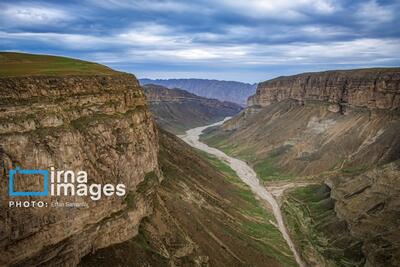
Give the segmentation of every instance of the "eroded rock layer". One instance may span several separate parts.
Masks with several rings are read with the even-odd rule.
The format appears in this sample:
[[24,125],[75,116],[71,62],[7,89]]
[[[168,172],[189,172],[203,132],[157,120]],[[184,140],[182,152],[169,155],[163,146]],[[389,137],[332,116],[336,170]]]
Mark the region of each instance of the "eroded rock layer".
[[[80,258],[92,251],[129,239],[136,235],[141,219],[151,213],[152,205],[150,200],[151,188],[145,192],[137,190],[139,184],[145,182],[147,173],[159,174],[157,161],[158,145],[157,133],[150,114],[147,108],[144,95],[133,75],[116,73],[112,75],[38,76],[0,78],[0,157],[1,167],[0,196],[7,196],[1,199],[0,220],[0,265],[21,266],[41,265],[46,266],[73,266],[79,263]],[[88,175],[88,184],[125,184],[128,193],[123,197],[103,195],[100,200],[93,200],[88,196],[8,197],[8,171],[16,167],[23,169],[41,169],[48,170],[52,167],[58,170],[86,171]],[[8,200],[42,200],[48,203],[50,207],[40,208],[8,208]],[[24,187],[43,188],[43,180],[32,180],[28,183],[22,179],[14,179],[14,188]],[[55,208],[50,205],[55,202],[86,202],[89,208]]]
[[343,176],[337,176],[328,180],[327,183],[332,189],[331,197],[335,200],[335,209],[339,217],[345,219],[349,224],[353,235],[358,238],[364,241],[364,250],[367,257],[366,266],[400,266],[400,233],[399,229],[400,217],[400,189],[399,185],[400,173],[400,161],[398,160],[389,164],[373,169],[349,179],[349,177]]
[[400,108],[400,68],[383,68],[381,69],[366,69],[342,71],[333,71],[310,73],[306,73],[292,76],[280,77],[260,83],[258,85],[256,94],[248,98],[248,106],[256,105],[265,106],[287,99],[294,99],[302,102],[307,101],[323,101],[332,104],[331,111],[341,111],[348,105],[355,107],[360,107],[384,109],[396,109]]

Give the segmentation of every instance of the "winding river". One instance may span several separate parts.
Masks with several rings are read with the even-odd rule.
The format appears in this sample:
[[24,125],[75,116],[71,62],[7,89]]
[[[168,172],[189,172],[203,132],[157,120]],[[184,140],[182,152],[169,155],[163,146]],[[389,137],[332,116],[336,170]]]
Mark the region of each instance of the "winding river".
[[210,125],[194,128],[187,131],[185,135],[178,136],[191,146],[206,152],[215,156],[219,159],[228,164],[237,174],[239,178],[251,188],[252,192],[262,199],[268,202],[271,207],[272,207],[274,216],[277,222],[278,227],[293,254],[295,259],[299,266],[303,267],[305,266],[298,253],[288,233],[288,231],[284,223],[281,211],[278,203],[271,193],[264,186],[260,185],[259,180],[255,172],[246,162],[229,156],[217,149],[209,146],[199,141],[199,137],[205,129],[223,124],[227,120],[231,118],[225,118],[224,120]]

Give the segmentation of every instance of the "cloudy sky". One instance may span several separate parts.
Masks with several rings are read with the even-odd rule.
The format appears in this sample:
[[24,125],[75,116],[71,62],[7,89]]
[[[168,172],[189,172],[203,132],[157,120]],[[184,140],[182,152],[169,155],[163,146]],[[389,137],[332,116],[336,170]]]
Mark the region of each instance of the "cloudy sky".
[[206,78],[258,82],[275,76],[310,71],[378,66],[400,66],[400,0],[354,0],[192,0],[188,1],[172,0],[161,1],[127,0],[27,1],[0,1],[0,50],[30,52],[69,56],[102,63],[119,70],[131,72],[142,78]]

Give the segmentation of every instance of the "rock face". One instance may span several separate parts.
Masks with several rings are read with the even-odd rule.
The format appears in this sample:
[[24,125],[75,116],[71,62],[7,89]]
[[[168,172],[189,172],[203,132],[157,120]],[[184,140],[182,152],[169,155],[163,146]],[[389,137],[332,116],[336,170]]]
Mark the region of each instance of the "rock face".
[[335,200],[335,209],[339,217],[344,219],[349,223],[353,236],[365,241],[363,248],[367,257],[366,266],[400,266],[400,233],[399,229],[400,217],[400,188],[398,184],[400,175],[400,161],[396,161],[391,163],[356,176],[353,178],[342,176],[328,179],[327,183],[332,189],[331,197]]
[[400,108],[400,68],[367,69],[343,71],[332,71],[312,73],[308,73],[285,77],[280,77],[260,83],[257,88],[256,94],[248,98],[248,106],[256,105],[265,106],[287,99],[293,99],[301,102],[308,101],[323,101],[331,104],[330,110],[334,112],[344,111],[345,107],[348,105],[355,107],[365,107],[371,109],[387,109],[392,110]]
[[161,86],[148,84],[143,87],[151,110],[154,115],[157,122],[160,126],[170,132],[177,134],[182,134],[185,130],[196,127],[209,124],[223,119],[228,116],[232,116],[243,110],[240,105],[226,101],[222,102],[216,99],[210,99],[196,95],[180,89],[171,89]]
[[[125,241],[136,235],[141,219],[152,212],[152,204],[148,197],[151,191],[139,192],[137,187],[146,182],[147,173],[159,174],[157,161],[158,145],[157,131],[146,105],[145,97],[135,77],[128,74],[116,73],[112,75],[86,75],[6,77],[0,78],[0,153],[1,171],[0,192],[1,198],[0,221],[0,266],[23,266],[73,266],[78,264],[81,257],[100,248]],[[125,184],[127,191],[125,196],[105,196],[95,201],[86,196],[8,197],[8,180],[9,170],[16,167],[23,169],[49,169],[53,167],[60,170],[87,171],[89,184]],[[50,207],[38,208],[8,208],[8,201],[42,200],[48,203]],[[55,208],[50,205],[55,202],[86,202],[89,208]],[[23,179],[15,179],[14,188],[25,186]],[[32,187],[43,186],[41,180],[30,182]]]
[[217,99],[221,101],[227,101],[239,104],[244,106],[248,97],[254,93],[256,88],[256,84],[251,84],[233,81],[221,81],[217,80],[197,79],[169,79],[165,80],[159,79],[154,80],[148,79],[140,79],[141,85],[151,84],[155,84],[159,85],[164,86],[171,89],[175,88],[179,88],[200,96],[208,98]]

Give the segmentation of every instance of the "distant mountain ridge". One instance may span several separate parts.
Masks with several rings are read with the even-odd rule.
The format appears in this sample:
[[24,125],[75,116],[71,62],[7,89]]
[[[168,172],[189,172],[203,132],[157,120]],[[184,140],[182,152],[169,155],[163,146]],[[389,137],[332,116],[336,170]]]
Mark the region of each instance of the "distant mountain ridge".
[[141,85],[151,84],[155,84],[164,86],[171,89],[176,88],[182,89],[194,94],[208,98],[212,98],[217,99],[223,101],[227,101],[239,104],[243,106],[246,104],[247,98],[251,95],[255,93],[257,84],[252,84],[234,81],[211,80],[205,79],[138,79]]

